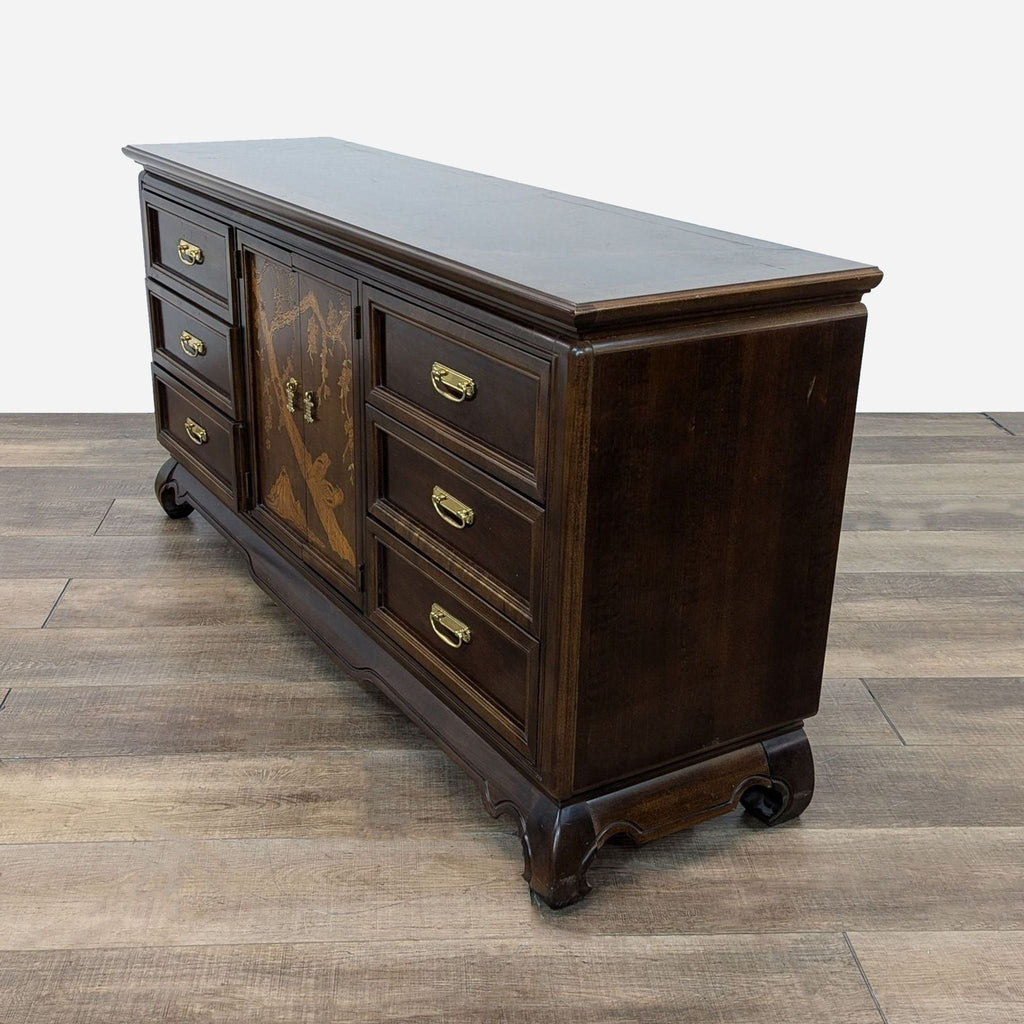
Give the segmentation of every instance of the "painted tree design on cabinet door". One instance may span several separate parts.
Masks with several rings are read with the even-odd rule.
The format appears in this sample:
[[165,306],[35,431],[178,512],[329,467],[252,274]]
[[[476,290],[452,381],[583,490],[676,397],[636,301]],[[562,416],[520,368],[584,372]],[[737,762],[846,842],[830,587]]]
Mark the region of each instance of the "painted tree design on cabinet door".
[[[255,388],[259,490],[257,500],[281,523],[349,575],[355,574],[355,465],[352,343],[352,296],[349,291],[283,265],[261,254],[249,253],[248,282],[255,367]],[[314,423],[304,422],[304,393],[312,393]],[[293,396],[294,412],[288,409],[290,392]]]
[[303,387],[315,395],[314,423],[304,425],[308,453],[313,453],[305,477],[310,505],[307,511],[307,533],[310,544],[331,560],[355,570],[356,560],[353,541],[356,532],[352,336],[352,295],[347,291],[300,271],[300,332],[304,346]]
[[294,380],[295,402],[301,402],[301,355],[298,326],[299,295],[297,275],[289,268],[259,254],[249,253],[247,282],[255,367],[255,422],[257,441],[258,502],[300,537],[306,532],[306,512],[301,453],[304,449],[300,421],[287,409],[288,381]]

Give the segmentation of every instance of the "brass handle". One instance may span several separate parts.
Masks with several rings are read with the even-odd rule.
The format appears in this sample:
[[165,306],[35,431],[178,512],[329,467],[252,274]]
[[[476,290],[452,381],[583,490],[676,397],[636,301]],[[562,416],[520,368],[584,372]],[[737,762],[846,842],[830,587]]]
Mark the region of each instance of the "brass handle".
[[200,247],[183,239],[179,239],[177,250],[179,259],[186,266],[191,266],[203,263],[204,257],[203,253]]
[[206,346],[204,341],[192,335],[186,331],[182,331],[180,337],[180,346],[187,356],[194,358],[205,355],[206,351]]
[[476,392],[476,385],[473,379],[435,361],[431,368],[431,382],[435,391],[443,397],[454,402],[461,402],[473,398]]
[[288,412],[293,413],[296,411],[295,400],[295,396],[300,383],[296,378],[292,377],[285,383],[286,407]]
[[434,508],[439,517],[448,524],[459,529],[472,525],[474,518],[474,510],[450,495],[438,486],[434,486],[432,491],[431,500]]
[[208,432],[190,417],[185,420],[184,427],[187,435],[195,444],[200,445],[207,443],[208,439]]
[[446,611],[443,607],[435,603],[431,605],[430,618],[430,624],[436,635],[445,643],[455,649],[471,642],[471,631],[469,627]]
[[312,391],[305,391],[303,397],[303,417],[305,422],[312,424],[315,420],[316,399]]

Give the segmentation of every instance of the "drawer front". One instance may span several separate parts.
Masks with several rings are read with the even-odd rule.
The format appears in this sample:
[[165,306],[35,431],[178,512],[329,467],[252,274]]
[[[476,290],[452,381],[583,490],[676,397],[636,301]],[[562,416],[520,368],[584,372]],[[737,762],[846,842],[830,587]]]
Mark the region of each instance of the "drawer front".
[[229,505],[237,507],[239,494],[238,433],[239,427],[212,406],[193,394],[173,377],[154,364],[153,369],[155,405],[159,441],[196,476]]
[[152,343],[155,362],[179,376],[202,397],[231,414],[235,412],[236,405],[234,329],[151,281],[148,285]]
[[370,619],[430,673],[438,688],[456,697],[520,752],[532,757],[539,665],[539,644],[405,544],[375,529],[371,544]]
[[228,226],[200,213],[144,192],[144,214],[148,272],[173,287],[185,286],[205,305],[219,314],[227,313],[225,319],[233,320],[234,309],[231,284],[231,250]]
[[369,501],[371,514],[419,549],[518,624],[534,632],[538,623],[544,511],[532,502],[381,413],[370,409],[371,464]]
[[376,289],[365,289],[371,353],[368,398],[388,412],[506,482],[537,498],[542,493],[547,450],[549,363],[498,340]]

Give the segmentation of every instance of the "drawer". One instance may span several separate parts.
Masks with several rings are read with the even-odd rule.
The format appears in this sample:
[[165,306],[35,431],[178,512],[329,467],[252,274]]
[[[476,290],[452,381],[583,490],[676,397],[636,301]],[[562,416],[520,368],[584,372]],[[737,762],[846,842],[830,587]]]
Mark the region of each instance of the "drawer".
[[156,417],[159,441],[203,483],[232,507],[238,507],[240,468],[238,457],[242,449],[239,436],[241,427],[186,388],[171,375],[154,364],[153,373]]
[[154,361],[180,378],[202,397],[231,415],[237,408],[236,381],[240,379],[236,366],[237,352],[234,329],[159,285],[149,281],[147,285]]
[[365,289],[370,348],[368,398],[380,408],[530,496],[539,497],[543,490],[548,434],[549,362],[503,342],[379,290]]
[[368,411],[370,438],[369,506],[371,514],[432,559],[518,624],[536,633],[538,624],[544,519],[544,509],[371,407]]
[[539,643],[416,552],[375,525],[371,527],[370,590],[370,619],[429,672],[436,689],[458,699],[521,753],[533,756],[539,668]]
[[157,196],[143,192],[143,201],[147,270],[153,276],[174,288],[185,287],[202,304],[227,320],[234,321],[234,310],[231,267],[231,249],[229,227],[205,215]]

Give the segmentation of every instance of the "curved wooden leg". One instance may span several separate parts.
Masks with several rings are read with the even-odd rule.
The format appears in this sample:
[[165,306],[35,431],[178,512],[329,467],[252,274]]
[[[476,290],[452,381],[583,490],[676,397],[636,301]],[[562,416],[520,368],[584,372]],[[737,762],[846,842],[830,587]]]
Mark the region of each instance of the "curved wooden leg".
[[802,728],[779,737],[764,741],[762,745],[768,763],[772,787],[756,785],[746,790],[740,799],[745,810],[770,826],[782,823],[800,815],[810,802],[814,789],[814,768],[811,747]]
[[524,851],[524,877],[538,897],[554,909],[579,901],[591,890],[585,875],[599,847],[620,835],[634,844],[642,844],[732,810],[741,800],[746,808],[770,825],[798,815],[809,802],[813,788],[813,768],[809,746],[802,729],[777,739],[756,743],[624,787],[577,798],[574,802],[560,805],[533,784],[509,771],[495,780],[479,778],[485,806],[492,815],[513,813],[517,821]]
[[185,501],[178,501],[178,487],[173,478],[173,473],[178,464],[175,459],[169,458],[162,466],[158,472],[154,484],[156,496],[158,500],[168,517],[172,519],[184,518],[191,514],[194,510],[192,505]]
[[534,804],[521,829],[524,852],[524,877],[533,892],[551,908],[562,908],[581,899],[591,890],[584,876],[597,847],[594,825],[585,803],[561,807],[545,799],[539,799]]

